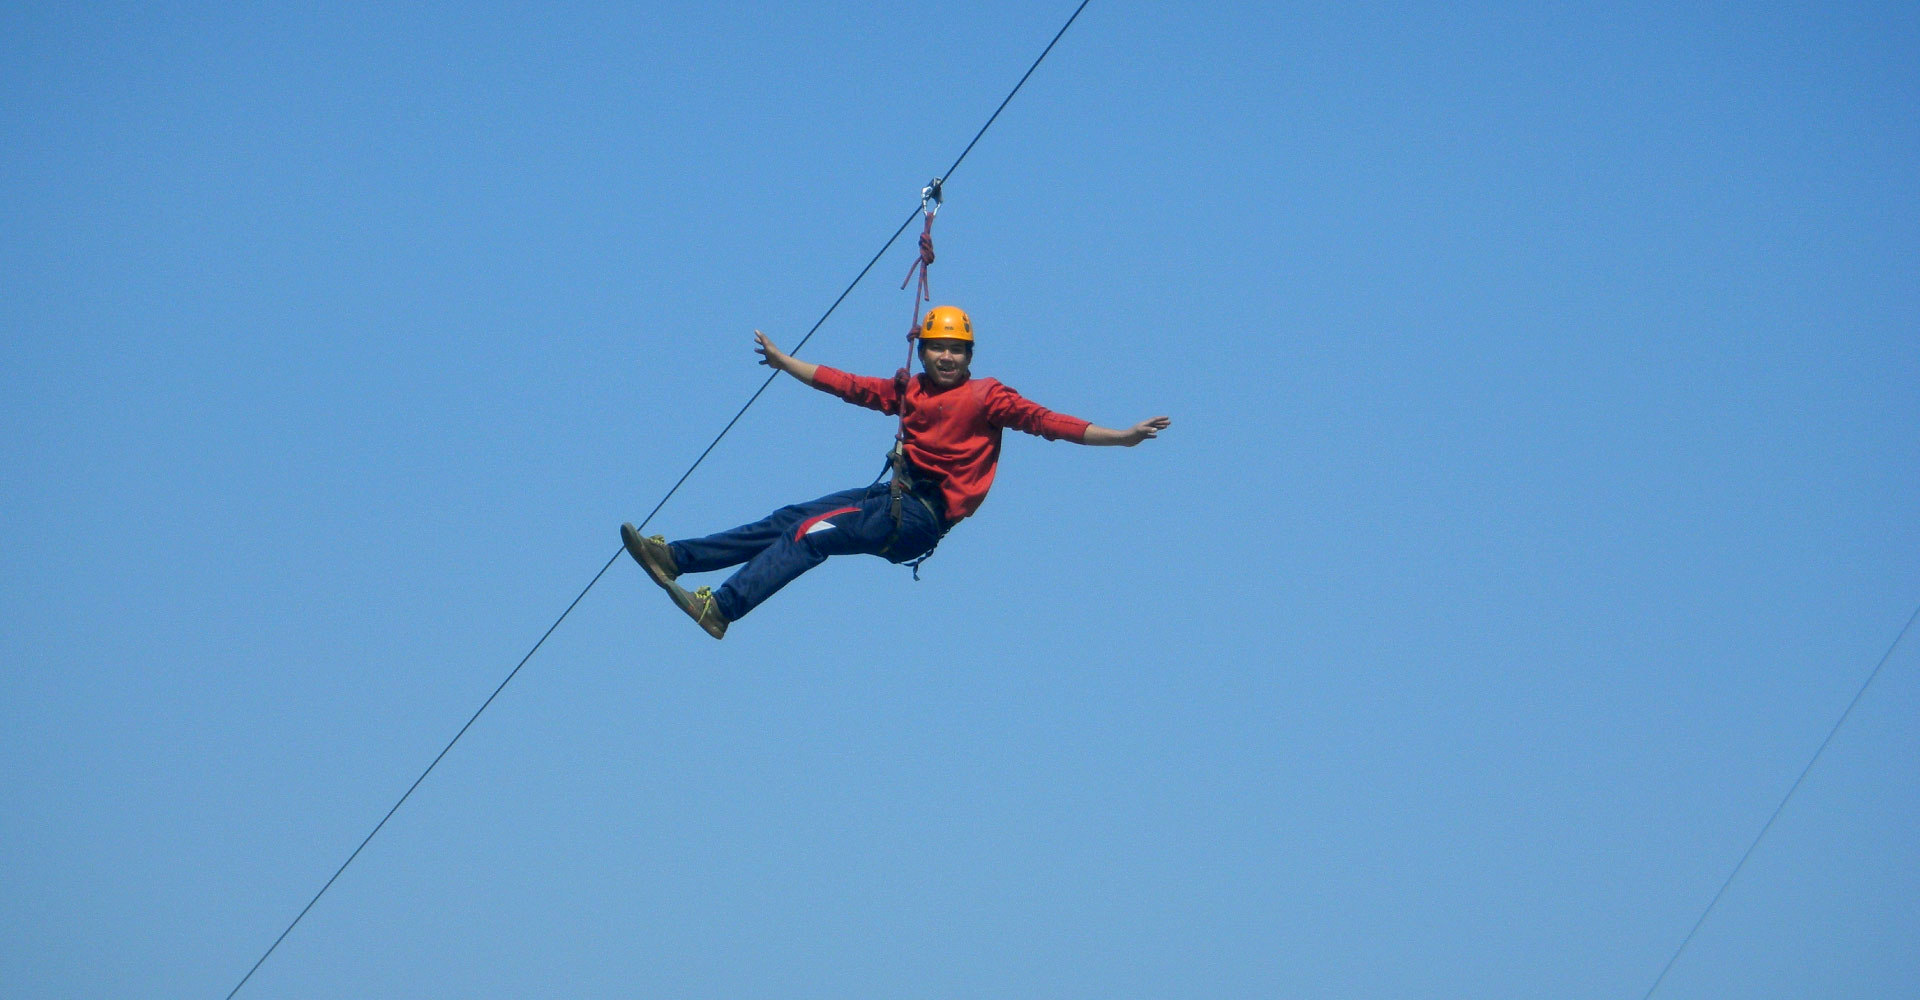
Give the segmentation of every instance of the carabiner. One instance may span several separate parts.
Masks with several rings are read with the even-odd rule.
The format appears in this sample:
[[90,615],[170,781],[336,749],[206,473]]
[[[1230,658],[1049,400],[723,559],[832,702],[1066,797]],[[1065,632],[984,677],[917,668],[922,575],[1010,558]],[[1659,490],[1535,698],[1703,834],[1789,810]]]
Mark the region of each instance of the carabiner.
[[928,186],[923,188],[921,194],[921,210],[931,215],[937,215],[942,202],[942,178],[935,177],[931,180]]

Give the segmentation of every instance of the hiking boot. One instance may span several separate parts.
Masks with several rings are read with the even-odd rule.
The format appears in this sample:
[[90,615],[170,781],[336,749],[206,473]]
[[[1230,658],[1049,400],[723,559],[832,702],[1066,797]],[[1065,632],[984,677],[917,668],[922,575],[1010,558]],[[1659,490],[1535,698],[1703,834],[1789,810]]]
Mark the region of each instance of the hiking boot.
[[669,582],[665,585],[674,602],[710,635],[716,639],[723,638],[729,623],[718,608],[710,588],[702,587],[692,593],[675,584]]
[[680,574],[670,548],[663,536],[641,537],[632,524],[622,524],[621,535],[626,550],[647,572],[652,579],[663,588],[671,587],[673,582]]

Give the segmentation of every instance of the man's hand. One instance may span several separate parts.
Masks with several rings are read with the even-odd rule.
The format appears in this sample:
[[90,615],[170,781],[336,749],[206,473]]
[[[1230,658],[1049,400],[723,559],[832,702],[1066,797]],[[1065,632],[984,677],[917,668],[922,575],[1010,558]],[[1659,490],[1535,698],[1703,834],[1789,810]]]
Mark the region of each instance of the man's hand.
[[818,366],[801,361],[782,351],[765,335],[760,330],[755,330],[754,335],[756,343],[755,352],[761,356],[760,364],[788,373],[811,385]]
[[1126,432],[1129,439],[1123,443],[1128,447],[1137,444],[1144,440],[1156,437],[1159,431],[1163,430],[1170,426],[1170,418],[1166,416],[1157,416],[1137,424]]
[[755,352],[762,356],[759,363],[782,371],[786,370],[786,364],[791,361],[791,356],[784,353],[763,333],[757,329],[753,332],[756,343]]
[[1131,447],[1147,439],[1156,437],[1158,432],[1170,426],[1170,418],[1166,416],[1156,416],[1123,430],[1094,426],[1089,426],[1082,440],[1083,444],[1097,446],[1120,446]]

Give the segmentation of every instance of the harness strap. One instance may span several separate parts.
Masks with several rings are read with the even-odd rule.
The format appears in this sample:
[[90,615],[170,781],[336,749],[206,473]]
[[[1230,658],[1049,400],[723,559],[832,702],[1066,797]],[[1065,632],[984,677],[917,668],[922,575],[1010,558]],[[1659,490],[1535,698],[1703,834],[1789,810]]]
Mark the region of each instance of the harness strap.
[[889,486],[892,527],[879,552],[880,556],[886,557],[901,535],[903,526],[903,497],[910,496],[925,509],[935,523],[941,525],[941,531],[927,551],[911,561],[904,563],[913,571],[913,580],[918,581],[919,568],[933,553],[949,527],[941,514],[918,489],[919,481],[912,475],[912,465],[905,457],[903,449],[897,445],[889,453],[882,471],[883,476],[890,469],[893,473]]

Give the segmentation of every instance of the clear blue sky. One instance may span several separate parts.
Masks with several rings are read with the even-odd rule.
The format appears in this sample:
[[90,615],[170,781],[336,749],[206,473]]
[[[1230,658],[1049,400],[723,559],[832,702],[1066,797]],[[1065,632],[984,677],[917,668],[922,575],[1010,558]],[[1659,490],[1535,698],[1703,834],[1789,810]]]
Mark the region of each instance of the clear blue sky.
[[[713,642],[675,613],[624,556],[244,990],[243,997],[1023,997],[1640,998],[1920,598],[1920,15],[1912,4],[1170,4],[1096,0],[953,179],[936,231],[935,298],[969,308],[981,333],[976,368],[1053,407],[1112,426],[1167,412],[1173,429],[1133,451],[1010,438],[992,499],[944,543],[919,582],[871,558],[829,562]],[[982,123],[1073,5],[896,3],[483,5],[10,4],[0,14],[0,520],[0,994],[24,998],[222,997],[536,639],[760,382],[750,331],[796,342]],[[1895,655],[1657,995],[1678,998],[1891,997],[1920,983],[1919,635]],[[766,394],[648,530],[700,534],[874,476],[891,431],[885,419],[784,380]],[[898,365],[911,306],[897,245],[801,355],[872,374]]]

